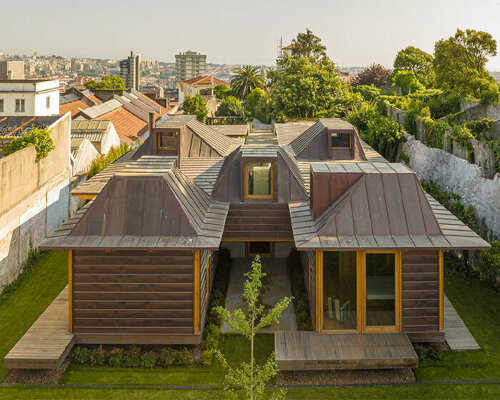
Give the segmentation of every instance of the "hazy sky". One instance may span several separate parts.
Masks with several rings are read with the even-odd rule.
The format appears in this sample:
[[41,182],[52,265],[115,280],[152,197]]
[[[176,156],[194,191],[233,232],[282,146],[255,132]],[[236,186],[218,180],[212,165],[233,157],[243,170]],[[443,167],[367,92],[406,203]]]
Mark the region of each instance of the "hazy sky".
[[[208,54],[208,63],[273,64],[276,57],[277,40],[282,37],[285,45],[307,26],[324,41],[329,57],[338,64],[348,66],[363,66],[376,62],[390,66],[398,50],[411,44],[431,53],[437,40],[454,34],[457,28],[470,28],[487,31],[500,42],[500,0],[254,0],[250,1],[232,0],[114,0],[89,0],[79,1],[57,0],[1,0],[0,52],[31,54],[36,50],[41,54],[54,54],[72,57],[123,58],[132,50],[141,54],[144,60],[174,61],[174,54],[190,49]],[[500,70],[500,55],[490,61],[487,67],[491,70]]]

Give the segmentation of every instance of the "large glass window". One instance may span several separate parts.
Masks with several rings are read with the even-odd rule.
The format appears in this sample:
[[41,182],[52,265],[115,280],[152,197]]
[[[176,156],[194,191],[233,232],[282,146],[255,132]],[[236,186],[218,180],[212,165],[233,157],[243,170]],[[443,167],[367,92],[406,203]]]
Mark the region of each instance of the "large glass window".
[[246,162],[246,174],[245,181],[246,179],[245,197],[250,198],[273,198],[273,164],[269,162]]
[[332,133],[331,136],[331,147],[335,149],[350,149],[351,147],[351,134],[349,133]]
[[158,135],[158,148],[161,150],[177,150],[177,133],[175,132],[159,132]]
[[357,259],[355,251],[325,251],[323,254],[323,330],[357,330]]
[[366,326],[394,326],[396,322],[395,282],[396,255],[393,253],[366,253]]

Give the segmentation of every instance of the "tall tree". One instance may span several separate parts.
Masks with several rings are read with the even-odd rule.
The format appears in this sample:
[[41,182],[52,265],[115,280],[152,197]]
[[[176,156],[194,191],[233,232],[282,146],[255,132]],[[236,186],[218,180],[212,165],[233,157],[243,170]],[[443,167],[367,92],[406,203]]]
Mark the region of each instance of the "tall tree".
[[222,100],[215,114],[215,115],[220,117],[225,116],[244,117],[245,111],[243,106],[240,100],[233,96],[228,96]]
[[455,35],[447,39],[443,39],[435,43],[434,63],[433,63],[436,76],[436,85],[443,90],[452,90],[462,95],[471,95],[475,97],[479,97],[483,91],[487,91],[496,87],[493,83],[493,78],[490,76],[485,67],[488,57],[497,56],[497,41],[493,39],[492,35],[486,32],[468,29],[464,31],[457,29]]
[[124,90],[125,88],[124,80],[120,76],[107,75],[103,75],[100,82],[93,79],[83,84],[88,90]]
[[237,69],[234,76],[231,81],[231,90],[234,95],[238,97],[242,100],[245,100],[249,93],[256,88],[265,88],[266,84],[264,76],[260,73],[259,67],[251,66],[247,65]]
[[202,122],[204,121],[208,113],[207,107],[200,93],[196,94],[198,95],[192,97],[188,95],[184,100],[182,105],[185,114],[196,115],[198,120]]
[[433,57],[429,54],[422,50],[413,46],[408,46],[398,52],[393,64],[394,73],[401,71],[412,71],[422,84],[427,85],[431,83],[432,79],[433,71],[432,67]]
[[326,117],[333,115],[333,107],[335,100],[342,88],[342,83],[339,78],[333,62],[327,59],[317,64],[311,57],[288,58],[280,60],[278,69],[270,73],[270,93],[274,111],[277,117],[305,118]]
[[297,38],[292,40],[292,57],[309,57],[313,59],[317,62],[321,61],[328,58],[326,54],[326,47],[321,43],[321,39],[317,36],[313,34],[307,27],[305,33],[298,33]]
[[388,78],[392,71],[384,67],[380,64],[372,64],[371,66],[367,67],[358,74],[355,81],[355,85],[374,85],[375,87],[379,87],[386,84]]
[[244,390],[245,398],[251,400],[274,398],[284,398],[284,391],[276,392],[272,397],[264,396],[265,384],[277,374],[277,366],[274,352],[262,366],[255,362],[255,337],[258,332],[274,323],[278,323],[281,315],[289,305],[293,298],[285,297],[266,312],[261,300],[262,280],[267,274],[263,273],[260,257],[256,256],[252,264],[251,270],[244,275],[249,279],[244,283],[243,298],[248,307],[246,312],[239,308],[232,312],[220,306],[214,308],[220,317],[233,329],[247,338],[250,342],[250,362],[244,362],[238,367],[231,367],[220,351],[214,351],[217,357],[226,371],[225,378],[225,389],[235,395],[235,390],[240,388]]

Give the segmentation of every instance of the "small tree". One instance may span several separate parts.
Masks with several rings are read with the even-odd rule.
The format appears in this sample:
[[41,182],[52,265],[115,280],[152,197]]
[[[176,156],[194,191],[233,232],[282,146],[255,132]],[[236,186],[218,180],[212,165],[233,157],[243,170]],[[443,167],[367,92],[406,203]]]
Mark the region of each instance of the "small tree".
[[228,96],[231,95],[231,90],[228,86],[220,84],[221,85],[216,85],[213,90],[214,94],[217,99],[222,100]]
[[313,34],[309,28],[306,28],[306,33],[298,33],[297,38],[292,40],[293,47],[292,48],[292,57],[307,57],[312,58],[316,62],[320,62],[328,58],[326,54],[326,47],[321,43],[321,39],[317,36]]
[[392,81],[393,83],[401,88],[403,95],[407,95],[407,94],[416,92],[416,91],[424,89],[424,87],[417,78],[413,71],[404,70],[400,70],[393,76]]
[[386,84],[387,79],[391,73],[391,71],[379,64],[372,64],[371,66],[366,68],[359,73],[356,78],[355,83],[357,85],[372,85],[379,87]]
[[93,79],[83,84],[88,90],[124,90],[125,88],[124,80],[120,76],[106,75],[102,76],[100,83]]
[[208,113],[206,105],[200,93],[193,97],[187,96],[183,102],[183,109],[185,114],[196,115],[198,120],[202,122],[204,121]]
[[225,116],[244,117],[245,115],[245,111],[241,101],[233,96],[228,96],[222,100],[215,114],[217,116],[221,117]]
[[5,146],[2,152],[4,156],[11,154],[18,150],[32,145],[35,147],[37,155],[37,159],[44,159],[55,147],[54,142],[50,135],[50,129],[46,128],[34,128],[29,131],[22,131],[21,136],[12,138]]
[[[244,284],[243,297],[248,306],[248,310],[246,314],[240,309],[231,312],[221,306],[214,308],[220,317],[232,328],[250,340],[250,361],[242,363],[239,367],[234,368],[229,365],[225,357],[219,350],[214,351],[216,356],[226,370],[225,381],[226,390],[236,397],[236,389],[243,389],[247,399],[254,400],[264,397],[265,383],[277,375],[277,366],[274,351],[263,365],[257,365],[254,358],[254,349],[255,335],[262,329],[269,326],[273,323],[279,323],[279,319],[284,310],[289,306],[292,298],[286,297],[280,301],[268,312],[264,313],[264,306],[261,301],[260,297],[262,285],[262,280],[267,274],[263,273],[259,255],[257,255],[252,263],[251,271],[244,275],[249,278]],[[273,398],[284,398],[285,393],[281,391],[274,394]]]

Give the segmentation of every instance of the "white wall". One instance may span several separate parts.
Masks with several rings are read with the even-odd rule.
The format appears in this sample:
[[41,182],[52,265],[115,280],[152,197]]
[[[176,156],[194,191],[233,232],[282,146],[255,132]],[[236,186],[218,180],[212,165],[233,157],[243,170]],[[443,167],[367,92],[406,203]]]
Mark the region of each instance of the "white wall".
[[[59,114],[59,80],[39,81],[32,81],[28,80],[18,81],[13,80],[12,82],[6,81],[0,82],[0,99],[4,99],[4,111],[0,112],[0,116],[50,116]],[[25,112],[16,112],[15,108],[16,99],[25,99]],[[50,97],[50,107],[47,109],[46,102],[47,97]]]

